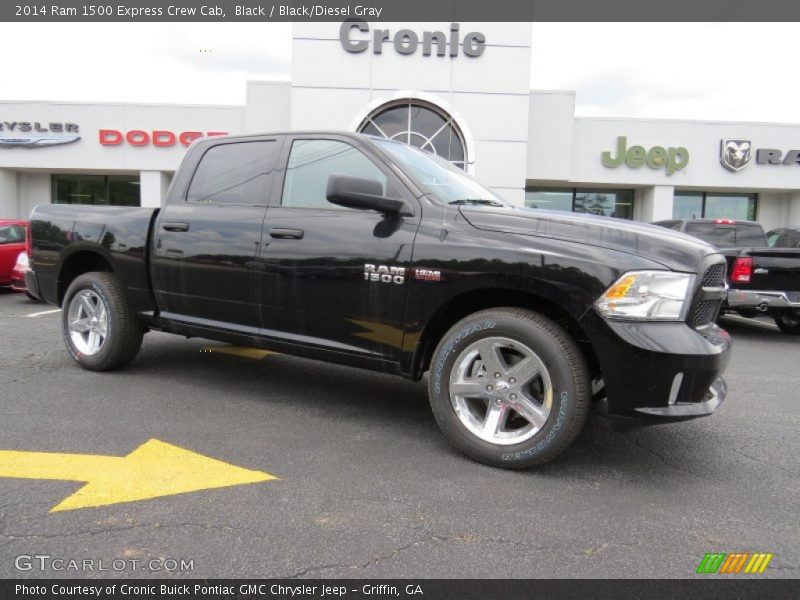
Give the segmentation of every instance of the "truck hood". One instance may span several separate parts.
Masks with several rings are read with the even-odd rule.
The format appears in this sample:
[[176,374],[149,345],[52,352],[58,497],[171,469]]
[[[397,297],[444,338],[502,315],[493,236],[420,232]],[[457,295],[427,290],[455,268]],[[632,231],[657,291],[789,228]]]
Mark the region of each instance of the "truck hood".
[[696,238],[658,226],[608,217],[528,208],[481,206],[459,206],[460,213],[474,227],[481,230],[553,238],[616,250],[643,257],[676,271],[695,272],[703,258],[717,252],[712,246]]

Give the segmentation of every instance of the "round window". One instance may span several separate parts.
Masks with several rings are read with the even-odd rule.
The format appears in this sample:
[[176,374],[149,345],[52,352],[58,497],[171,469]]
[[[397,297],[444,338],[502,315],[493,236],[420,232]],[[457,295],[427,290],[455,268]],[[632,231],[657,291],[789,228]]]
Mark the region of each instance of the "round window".
[[359,127],[358,132],[404,142],[447,159],[464,170],[466,164],[465,145],[462,134],[450,115],[431,105],[413,101],[400,101],[381,106],[370,114]]

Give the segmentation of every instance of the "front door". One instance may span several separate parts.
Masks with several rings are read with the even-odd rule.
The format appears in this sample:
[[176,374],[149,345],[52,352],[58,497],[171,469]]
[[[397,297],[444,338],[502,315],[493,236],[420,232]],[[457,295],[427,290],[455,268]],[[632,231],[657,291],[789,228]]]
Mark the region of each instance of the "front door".
[[[402,348],[407,286],[407,271],[411,264],[413,243],[420,217],[418,203],[380,160],[366,148],[356,147],[348,138],[297,136],[286,143],[283,176],[276,179],[273,199],[265,220],[262,254],[265,265],[262,293],[264,334],[282,340],[346,353],[367,355],[379,359],[396,358]],[[328,179],[333,173],[380,181],[385,195],[405,199],[415,210],[415,216],[389,216],[373,211],[349,209],[329,203],[325,197]]]

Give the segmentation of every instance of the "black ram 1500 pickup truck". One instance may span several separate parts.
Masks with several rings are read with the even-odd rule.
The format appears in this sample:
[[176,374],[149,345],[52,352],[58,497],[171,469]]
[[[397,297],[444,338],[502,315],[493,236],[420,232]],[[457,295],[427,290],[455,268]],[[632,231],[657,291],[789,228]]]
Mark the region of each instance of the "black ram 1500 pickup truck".
[[796,247],[775,245],[769,248],[769,241],[761,225],[753,221],[726,219],[680,219],[659,222],[655,224],[692,235],[713,245],[727,258],[730,288],[721,312],[737,313],[746,317],[753,317],[760,314],[772,317],[781,331],[800,336],[800,249]]
[[583,426],[591,399],[605,391],[609,414],[653,423],[690,419],[712,413],[727,395],[722,373],[730,359],[731,339],[714,323],[725,292],[725,258],[706,243],[662,228],[615,219],[512,207],[448,162],[410,146],[356,134],[320,132],[208,138],[194,143],[177,171],[161,209],[115,207],[39,205],[32,211],[32,284],[44,300],[62,307],[63,339],[77,364],[91,370],[113,370],[133,360],[148,329],[207,338],[396,374],[418,381],[428,371],[432,411],[447,438],[465,454],[489,464],[516,469],[544,463],[566,449]]

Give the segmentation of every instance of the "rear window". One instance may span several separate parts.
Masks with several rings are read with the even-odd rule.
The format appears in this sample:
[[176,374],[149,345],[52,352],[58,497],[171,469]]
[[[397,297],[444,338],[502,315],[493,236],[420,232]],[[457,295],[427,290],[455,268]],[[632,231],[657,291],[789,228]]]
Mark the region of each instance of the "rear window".
[[23,226],[16,224],[10,224],[8,225],[0,225],[0,243],[9,244],[21,243],[25,242],[25,230]]
[[666,221],[661,221],[655,222],[652,224],[666,228],[679,231],[681,227],[681,221],[673,220],[668,220]]
[[734,247],[767,247],[766,237],[760,225],[739,224],[702,223],[687,223],[684,232],[708,242],[719,248]]

